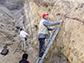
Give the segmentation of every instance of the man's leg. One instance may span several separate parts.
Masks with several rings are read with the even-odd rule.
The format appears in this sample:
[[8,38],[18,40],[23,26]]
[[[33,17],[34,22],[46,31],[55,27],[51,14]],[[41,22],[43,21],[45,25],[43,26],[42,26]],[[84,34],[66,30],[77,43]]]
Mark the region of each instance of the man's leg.
[[27,38],[25,38],[25,42],[27,46],[29,46],[29,42],[28,42]]
[[43,53],[43,48],[45,40],[45,38],[39,38],[39,57],[43,57],[42,56],[44,52]]
[[25,39],[24,38],[20,39],[22,40],[22,45],[21,43],[22,47],[22,51],[26,50],[25,49]]
[[24,51],[26,51],[26,41],[24,39]]

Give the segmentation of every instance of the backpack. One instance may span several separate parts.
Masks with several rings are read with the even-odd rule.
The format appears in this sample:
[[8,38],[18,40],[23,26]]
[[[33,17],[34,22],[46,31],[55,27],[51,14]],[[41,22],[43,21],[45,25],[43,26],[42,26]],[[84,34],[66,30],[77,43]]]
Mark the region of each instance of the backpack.
[[1,51],[2,56],[3,55],[7,55],[9,51],[9,49],[5,48]]

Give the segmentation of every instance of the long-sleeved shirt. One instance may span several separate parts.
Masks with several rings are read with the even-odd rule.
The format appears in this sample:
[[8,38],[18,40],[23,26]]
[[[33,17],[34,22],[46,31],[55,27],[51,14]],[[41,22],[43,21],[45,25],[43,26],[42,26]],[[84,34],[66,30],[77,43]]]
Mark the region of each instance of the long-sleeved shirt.
[[25,38],[27,34],[28,35],[29,34],[24,31],[20,31],[20,36],[21,38]]
[[[43,25],[48,26],[53,26],[61,23],[59,22],[61,21],[55,22],[50,22],[47,20],[43,18],[42,20],[44,20]],[[49,35],[41,34],[43,33],[38,33],[38,38],[49,38]],[[49,32],[50,31],[54,30],[52,28],[48,28]]]

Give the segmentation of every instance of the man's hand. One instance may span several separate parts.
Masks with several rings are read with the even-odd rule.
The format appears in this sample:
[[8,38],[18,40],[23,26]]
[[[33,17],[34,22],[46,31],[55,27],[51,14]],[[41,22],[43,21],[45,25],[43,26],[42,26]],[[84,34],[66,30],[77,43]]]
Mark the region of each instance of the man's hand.
[[32,34],[29,35],[32,36]]
[[30,36],[32,36],[31,33]]
[[64,20],[60,20],[60,23],[64,22],[62,21]]

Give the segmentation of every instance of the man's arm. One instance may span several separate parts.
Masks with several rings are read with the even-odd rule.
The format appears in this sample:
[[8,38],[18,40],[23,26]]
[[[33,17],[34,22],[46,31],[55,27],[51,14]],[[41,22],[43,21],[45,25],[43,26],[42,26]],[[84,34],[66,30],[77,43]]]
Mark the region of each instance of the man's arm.
[[53,26],[61,23],[59,22],[61,21],[55,22],[50,22],[46,20],[46,21],[43,22],[43,25],[48,26]]
[[50,31],[54,30],[52,28],[48,28],[49,32]]
[[27,36],[31,36],[29,34],[24,31],[24,34]]

